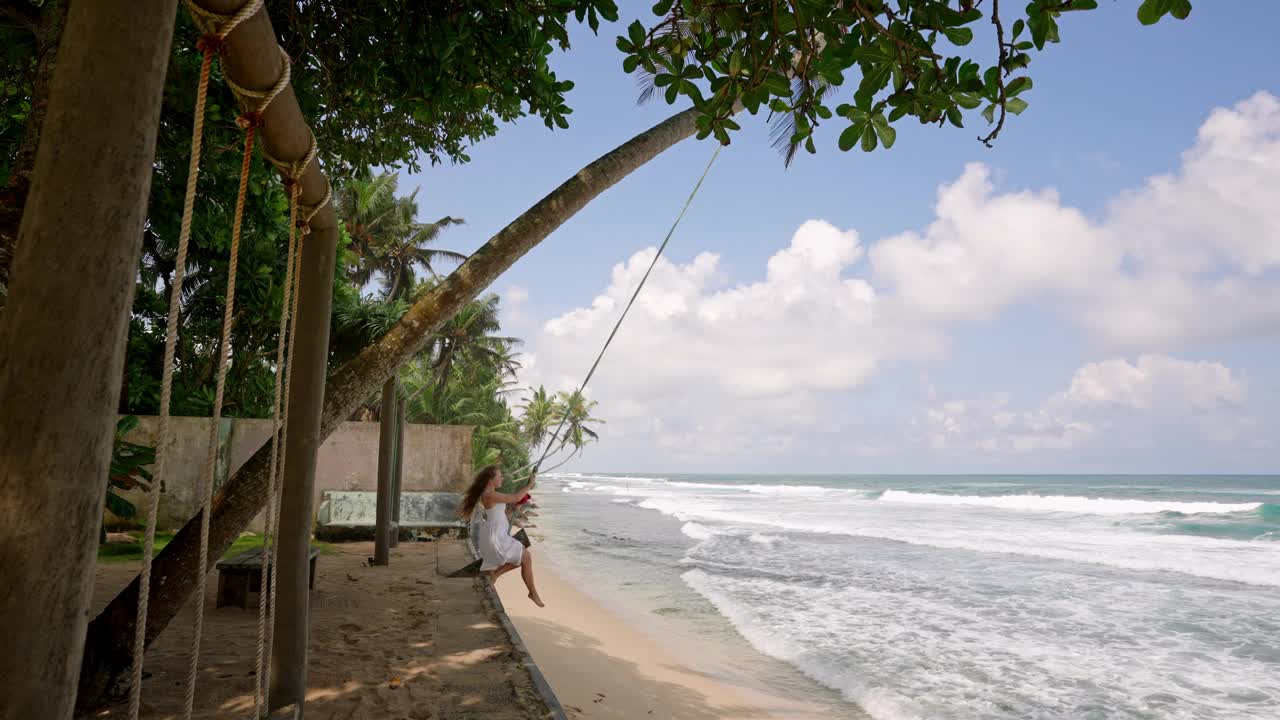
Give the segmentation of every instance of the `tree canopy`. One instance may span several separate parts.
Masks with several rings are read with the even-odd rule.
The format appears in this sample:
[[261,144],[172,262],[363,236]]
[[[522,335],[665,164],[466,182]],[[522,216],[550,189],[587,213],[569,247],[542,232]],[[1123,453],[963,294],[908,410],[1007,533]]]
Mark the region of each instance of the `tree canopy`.
[[[1063,14],[1096,9],[1098,0],[1031,0],[1020,13],[1014,4],[997,0],[764,0],[660,0],[651,8],[659,20],[647,28],[637,19],[617,41],[626,73],[645,73],[669,105],[685,97],[700,111],[698,137],[713,136],[725,145],[740,126],[733,116],[742,108],[754,115],[764,110],[775,122],[774,138],[789,162],[799,146],[816,153],[813,131],[826,120],[845,124],[838,141],[839,149],[891,147],[897,138],[894,123],[909,115],[924,124],[964,126],[966,111],[977,110],[991,127],[978,139],[989,144],[1002,132],[1008,114],[1018,115],[1029,106],[1024,94],[1033,87],[1027,69],[1034,53],[1059,40]],[[1191,0],[1141,0],[1137,19],[1151,25],[1167,15],[1185,19],[1191,11]],[[981,22],[991,26],[984,41],[973,44],[984,33]]]

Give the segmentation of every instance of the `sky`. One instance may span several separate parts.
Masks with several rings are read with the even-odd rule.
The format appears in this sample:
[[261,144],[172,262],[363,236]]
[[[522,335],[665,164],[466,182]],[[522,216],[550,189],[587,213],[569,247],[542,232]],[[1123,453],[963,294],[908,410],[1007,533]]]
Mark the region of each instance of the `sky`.
[[[1189,20],[1142,27],[1135,18],[1137,0],[1118,0],[1063,19],[1062,43],[1034,56],[1029,110],[1010,120],[993,150],[975,140],[986,126],[975,113],[963,130],[901,123],[895,148],[870,154],[837,150],[837,124],[818,129],[818,155],[800,154],[789,169],[771,146],[764,117],[748,117],[716,163],[587,390],[601,420],[601,440],[561,470],[585,472],[861,473],[1274,473],[1280,442],[1280,85],[1270,29],[1280,24],[1280,2],[1197,2]],[[715,148],[691,138],[669,150],[592,202],[498,280],[505,333],[523,337],[521,385],[571,390],[582,378]],[[573,80],[571,128],[552,132],[536,119],[521,120],[473,148],[469,164],[431,167],[401,179],[405,191],[417,187],[423,221],[450,214],[467,222],[441,236],[440,246],[470,252],[587,163],[678,110],[659,101],[641,106],[613,39],[649,4],[622,2],[622,23],[573,34],[573,49],[553,57],[558,76]]]

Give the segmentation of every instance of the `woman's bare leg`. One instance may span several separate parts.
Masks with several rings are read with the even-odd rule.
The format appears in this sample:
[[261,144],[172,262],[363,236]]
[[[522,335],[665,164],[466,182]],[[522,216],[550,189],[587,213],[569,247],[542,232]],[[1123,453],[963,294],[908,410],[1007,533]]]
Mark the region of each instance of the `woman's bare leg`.
[[545,607],[536,589],[533,575],[532,558],[530,551],[527,548],[523,550],[521,568],[521,572],[522,578],[528,590],[528,596],[534,603],[540,607]]
[[494,570],[489,572],[491,582],[495,582],[502,575],[516,568],[518,566],[507,563]]

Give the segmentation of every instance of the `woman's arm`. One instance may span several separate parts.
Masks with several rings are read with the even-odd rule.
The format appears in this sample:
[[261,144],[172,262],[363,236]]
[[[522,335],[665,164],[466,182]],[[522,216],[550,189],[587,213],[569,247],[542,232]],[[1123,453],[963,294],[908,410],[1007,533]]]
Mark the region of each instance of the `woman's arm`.
[[514,493],[485,492],[483,498],[493,503],[517,503],[527,494],[523,489]]

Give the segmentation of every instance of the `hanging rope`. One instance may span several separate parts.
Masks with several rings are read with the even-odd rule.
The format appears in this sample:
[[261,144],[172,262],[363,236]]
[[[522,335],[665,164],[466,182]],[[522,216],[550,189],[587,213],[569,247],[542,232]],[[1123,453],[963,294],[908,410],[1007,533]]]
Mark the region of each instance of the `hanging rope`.
[[[570,398],[579,395],[593,376],[606,352],[649,277],[695,197],[720,153],[723,146],[718,145],[702,174],[693,188],[650,263],[582,382],[575,393]],[[552,452],[558,452],[566,447],[568,439],[561,439],[559,447],[553,450],[560,433],[568,419],[569,413],[567,408],[538,460],[522,468],[518,472],[533,467],[530,476],[536,473],[541,465]]]
[[212,494],[217,462],[218,439],[228,363],[231,353],[231,334],[234,323],[235,293],[239,248],[244,210],[251,167],[252,151],[256,125],[251,123],[246,129],[240,180],[233,220],[227,275],[227,287],[224,302],[224,313],[220,343],[218,347],[218,366],[207,456],[201,484],[200,548],[195,590],[196,606],[183,718],[190,718],[193,710],[196,681],[202,636],[204,599],[206,580]]
[[[248,0],[238,12],[229,18],[215,32],[204,34],[197,46],[203,54],[196,96],[189,167],[174,273],[169,302],[160,400],[156,468],[146,502],[148,508],[142,562],[139,579],[139,592],[133,649],[133,663],[129,694],[129,720],[137,720],[140,711],[141,689],[145,651],[150,583],[159,500],[159,488],[164,475],[168,448],[171,444],[170,413],[175,352],[180,313],[180,303],[199,171],[207,93],[213,57],[232,30],[262,7],[262,0]],[[192,8],[200,9],[188,0],[187,5]]]

